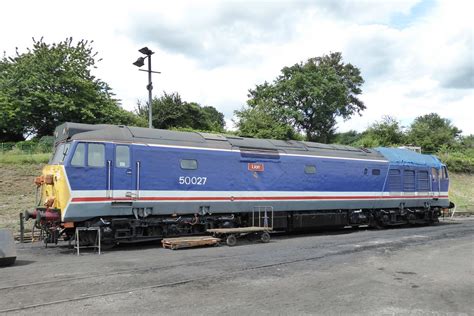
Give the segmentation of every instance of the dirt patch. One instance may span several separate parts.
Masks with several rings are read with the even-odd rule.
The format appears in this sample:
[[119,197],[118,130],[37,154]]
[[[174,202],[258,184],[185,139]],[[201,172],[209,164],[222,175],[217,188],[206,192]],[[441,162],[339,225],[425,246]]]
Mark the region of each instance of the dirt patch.
[[0,164],[1,173],[0,184],[0,228],[11,228],[18,232],[19,228],[19,213],[27,209],[31,209],[34,208],[36,187],[33,182],[34,178],[40,174],[43,166],[42,164],[24,164],[20,165]]

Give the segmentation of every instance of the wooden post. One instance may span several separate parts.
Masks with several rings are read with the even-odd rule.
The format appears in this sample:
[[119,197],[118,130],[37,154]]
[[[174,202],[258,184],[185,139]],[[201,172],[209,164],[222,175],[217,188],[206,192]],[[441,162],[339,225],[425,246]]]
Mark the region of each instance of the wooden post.
[[20,217],[20,243],[24,243],[24,215],[22,211],[19,215]]

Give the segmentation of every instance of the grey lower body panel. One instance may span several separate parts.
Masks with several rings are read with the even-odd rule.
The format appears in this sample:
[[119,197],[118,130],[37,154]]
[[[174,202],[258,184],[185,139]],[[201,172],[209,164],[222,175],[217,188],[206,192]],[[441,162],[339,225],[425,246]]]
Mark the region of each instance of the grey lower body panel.
[[399,208],[402,203],[404,208],[423,208],[428,205],[432,207],[449,207],[449,199],[405,199],[339,200],[297,201],[197,201],[188,202],[134,201],[124,203],[110,202],[88,203],[73,203],[69,205],[64,216],[64,221],[81,221],[98,217],[113,217],[134,216],[133,208],[145,208],[149,210],[149,215],[161,216],[199,213],[203,209],[212,214],[227,213],[245,213],[252,212],[255,207],[273,207],[273,211],[276,212],[339,210],[374,209],[380,209]]

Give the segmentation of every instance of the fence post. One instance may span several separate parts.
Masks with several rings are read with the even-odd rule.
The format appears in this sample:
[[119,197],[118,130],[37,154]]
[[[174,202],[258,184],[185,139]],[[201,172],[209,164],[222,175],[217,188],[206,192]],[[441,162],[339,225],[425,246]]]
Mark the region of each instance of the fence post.
[[24,216],[23,212],[20,212],[19,217],[20,215],[20,243],[24,243]]

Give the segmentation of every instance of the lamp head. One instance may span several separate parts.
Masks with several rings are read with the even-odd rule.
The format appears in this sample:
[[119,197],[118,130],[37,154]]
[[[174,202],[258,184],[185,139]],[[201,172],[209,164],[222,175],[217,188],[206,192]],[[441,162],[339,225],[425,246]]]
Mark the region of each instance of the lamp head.
[[139,57],[133,64],[138,67],[140,67],[144,65],[144,63],[145,57]]
[[155,53],[152,51],[147,47],[142,47],[144,48],[139,49],[139,52],[145,55],[149,56]]

